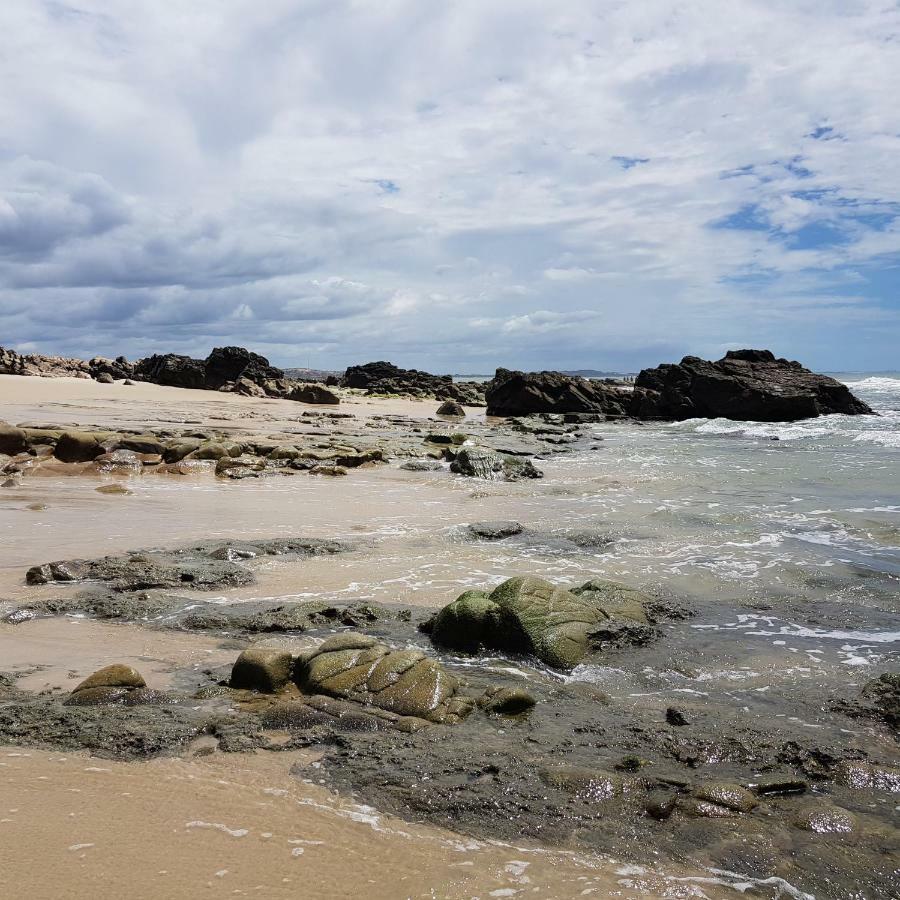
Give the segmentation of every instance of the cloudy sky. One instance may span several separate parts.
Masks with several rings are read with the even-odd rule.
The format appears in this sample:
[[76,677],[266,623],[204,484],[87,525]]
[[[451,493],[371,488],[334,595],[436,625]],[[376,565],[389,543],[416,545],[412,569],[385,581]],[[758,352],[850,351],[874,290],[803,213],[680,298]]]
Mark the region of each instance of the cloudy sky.
[[192,0],[188,4],[155,0],[2,0],[0,24],[0,344],[22,350],[83,356],[174,351],[204,356],[214,344],[241,343],[282,364],[334,368],[378,358],[437,371],[490,372],[495,366],[630,369],[693,354],[716,357],[732,346],[763,346],[823,369],[900,369],[900,4],[883,0],[563,0]]

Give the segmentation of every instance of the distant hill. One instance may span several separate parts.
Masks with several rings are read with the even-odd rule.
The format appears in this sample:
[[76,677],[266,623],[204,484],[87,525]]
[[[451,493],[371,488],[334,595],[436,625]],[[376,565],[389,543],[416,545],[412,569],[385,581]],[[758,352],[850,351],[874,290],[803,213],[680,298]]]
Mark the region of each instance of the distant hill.
[[330,376],[342,377],[344,371],[338,371],[322,370],[306,368],[285,368],[284,371],[286,378],[298,381],[317,382],[321,382]]

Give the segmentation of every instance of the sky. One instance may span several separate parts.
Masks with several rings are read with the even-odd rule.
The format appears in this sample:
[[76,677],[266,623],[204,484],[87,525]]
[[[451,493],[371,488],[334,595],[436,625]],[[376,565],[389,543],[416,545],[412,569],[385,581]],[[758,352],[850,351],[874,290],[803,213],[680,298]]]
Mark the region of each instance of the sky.
[[204,357],[214,345],[243,344],[281,365],[336,369],[377,358],[438,372],[490,373],[496,367],[632,370],[693,354],[715,359],[731,348],[761,346],[825,371],[900,369],[900,4],[883,0],[565,0],[192,0],[188,4],[150,0],[2,0],[0,24],[0,345],[28,352],[82,356],[178,352]]

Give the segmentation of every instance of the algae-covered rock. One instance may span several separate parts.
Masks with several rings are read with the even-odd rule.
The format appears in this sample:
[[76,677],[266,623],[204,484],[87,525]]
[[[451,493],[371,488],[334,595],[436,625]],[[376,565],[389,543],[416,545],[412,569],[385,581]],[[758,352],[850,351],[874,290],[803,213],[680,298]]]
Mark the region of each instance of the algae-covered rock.
[[642,624],[650,624],[644,605],[651,599],[647,595],[633,588],[615,581],[600,579],[593,579],[571,590],[573,594],[597,606],[608,618],[629,620]]
[[487,691],[478,701],[478,706],[486,712],[493,714],[512,716],[520,715],[531,710],[536,704],[535,698],[523,688],[511,688],[495,687]]
[[504,582],[487,595],[480,591],[467,591],[437,614],[430,624],[432,640],[437,645],[467,653],[474,653],[481,647],[508,652],[532,655],[554,668],[571,669],[604,643],[624,636],[642,642],[652,635],[641,601],[644,596],[640,592],[614,582],[591,581],[578,592],[567,590],[536,577],[515,577]]
[[494,541],[503,539],[521,534],[524,530],[524,526],[520,523],[513,521],[485,521],[470,523],[467,527],[467,532],[471,537]]
[[244,650],[239,656],[232,669],[230,684],[234,688],[254,690],[266,693],[273,693],[281,689],[290,681],[293,665],[293,657],[290,652],[273,648],[261,648],[251,647]]
[[415,650],[394,650],[364,635],[343,634],[327,640],[316,650],[299,658],[294,672],[297,683],[303,692],[348,699],[395,713],[401,716],[412,716],[434,722],[456,722],[470,712],[473,705],[472,699],[458,696],[459,682],[434,660]]
[[440,610],[432,623],[431,637],[435,644],[465,653],[476,653],[482,646],[492,648],[497,646],[503,641],[500,632],[500,608],[484,591],[470,590],[465,592],[452,603]]
[[124,664],[112,664],[95,672],[76,686],[71,693],[76,693],[90,688],[103,687],[111,687],[134,688],[144,687],[146,683],[142,675],[132,667]]
[[591,650],[590,634],[592,630],[608,617],[600,609],[588,604],[570,592],[538,577],[514,577],[502,583],[490,595],[490,599],[499,606],[503,641],[509,648],[534,655],[550,666],[566,669],[574,668]]

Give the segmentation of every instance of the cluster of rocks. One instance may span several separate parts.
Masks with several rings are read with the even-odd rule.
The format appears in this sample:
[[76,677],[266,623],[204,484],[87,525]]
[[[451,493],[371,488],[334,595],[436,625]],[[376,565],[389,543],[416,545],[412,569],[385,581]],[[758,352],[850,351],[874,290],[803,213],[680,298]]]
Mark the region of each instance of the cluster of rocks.
[[132,376],[132,366],[123,356],[113,360],[101,357],[96,357],[88,361],[78,359],[37,354],[20,354],[13,350],[0,347],[0,374],[7,375],[52,377],[68,377],[101,379],[126,379]]
[[608,382],[565,375],[558,372],[524,373],[498,369],[485,394],[489,416],[524,416],[539,413],[594,413],[609,419],[628,417],[640,420],[681,420],[698,417],[774,422],[797,420],[838,413],[850,415],[871,414],[872,410],[850,392],[847,386],[830,377],[812,372],[797,362],[777,358],[768,350],[731,350],[720,360],[713,362],[687,355],[679,364],[666,364],[642,371],[636,378],[633,391]]
[[42,425],[18,427],[0,421],[0,474],[14,476],[56,463],[83,464],[88,473],[128,476],[150,471],[162,474],[188,474],[209,470],[222,477],[237,479],[305,471],[312,474],[345,475],[350,469],[381,464],[386,460],[385,451],[370,440],[352,445],[341,439],[325,445],[319,434],[314,446],[302,433],[289,442],[286,436],[278,440],[240,437],[203,430],[158,433],[113,432],[99,429],[74,430]]
[[471,406],[484,406],[483,386],[475,382],[454,383],[451,375],[436,375],[413,369],[402,369],[387,361],[377,361],[347,368],[340,383],[343,387],[363,390],[370,395],[399,395],[423,398],[432,397],[441,400],[451,400]]
[[113,360],[99,357],[86,361],[78,359],[30,354],[23,355],[0,347],[0,374],[27,375],[31,376],[92,378],[103,383],[118,381],[139,381],[173,387],[231,392],[248,396],[282,398],[313,404],[339,404],[339,397],[319,383],[303,383],[287,378],[284,371],[271,365],[266,358],[241,347],[229,346],[214,349],[204,360],[177,354],[155,354],[132,363],[120,356]]

